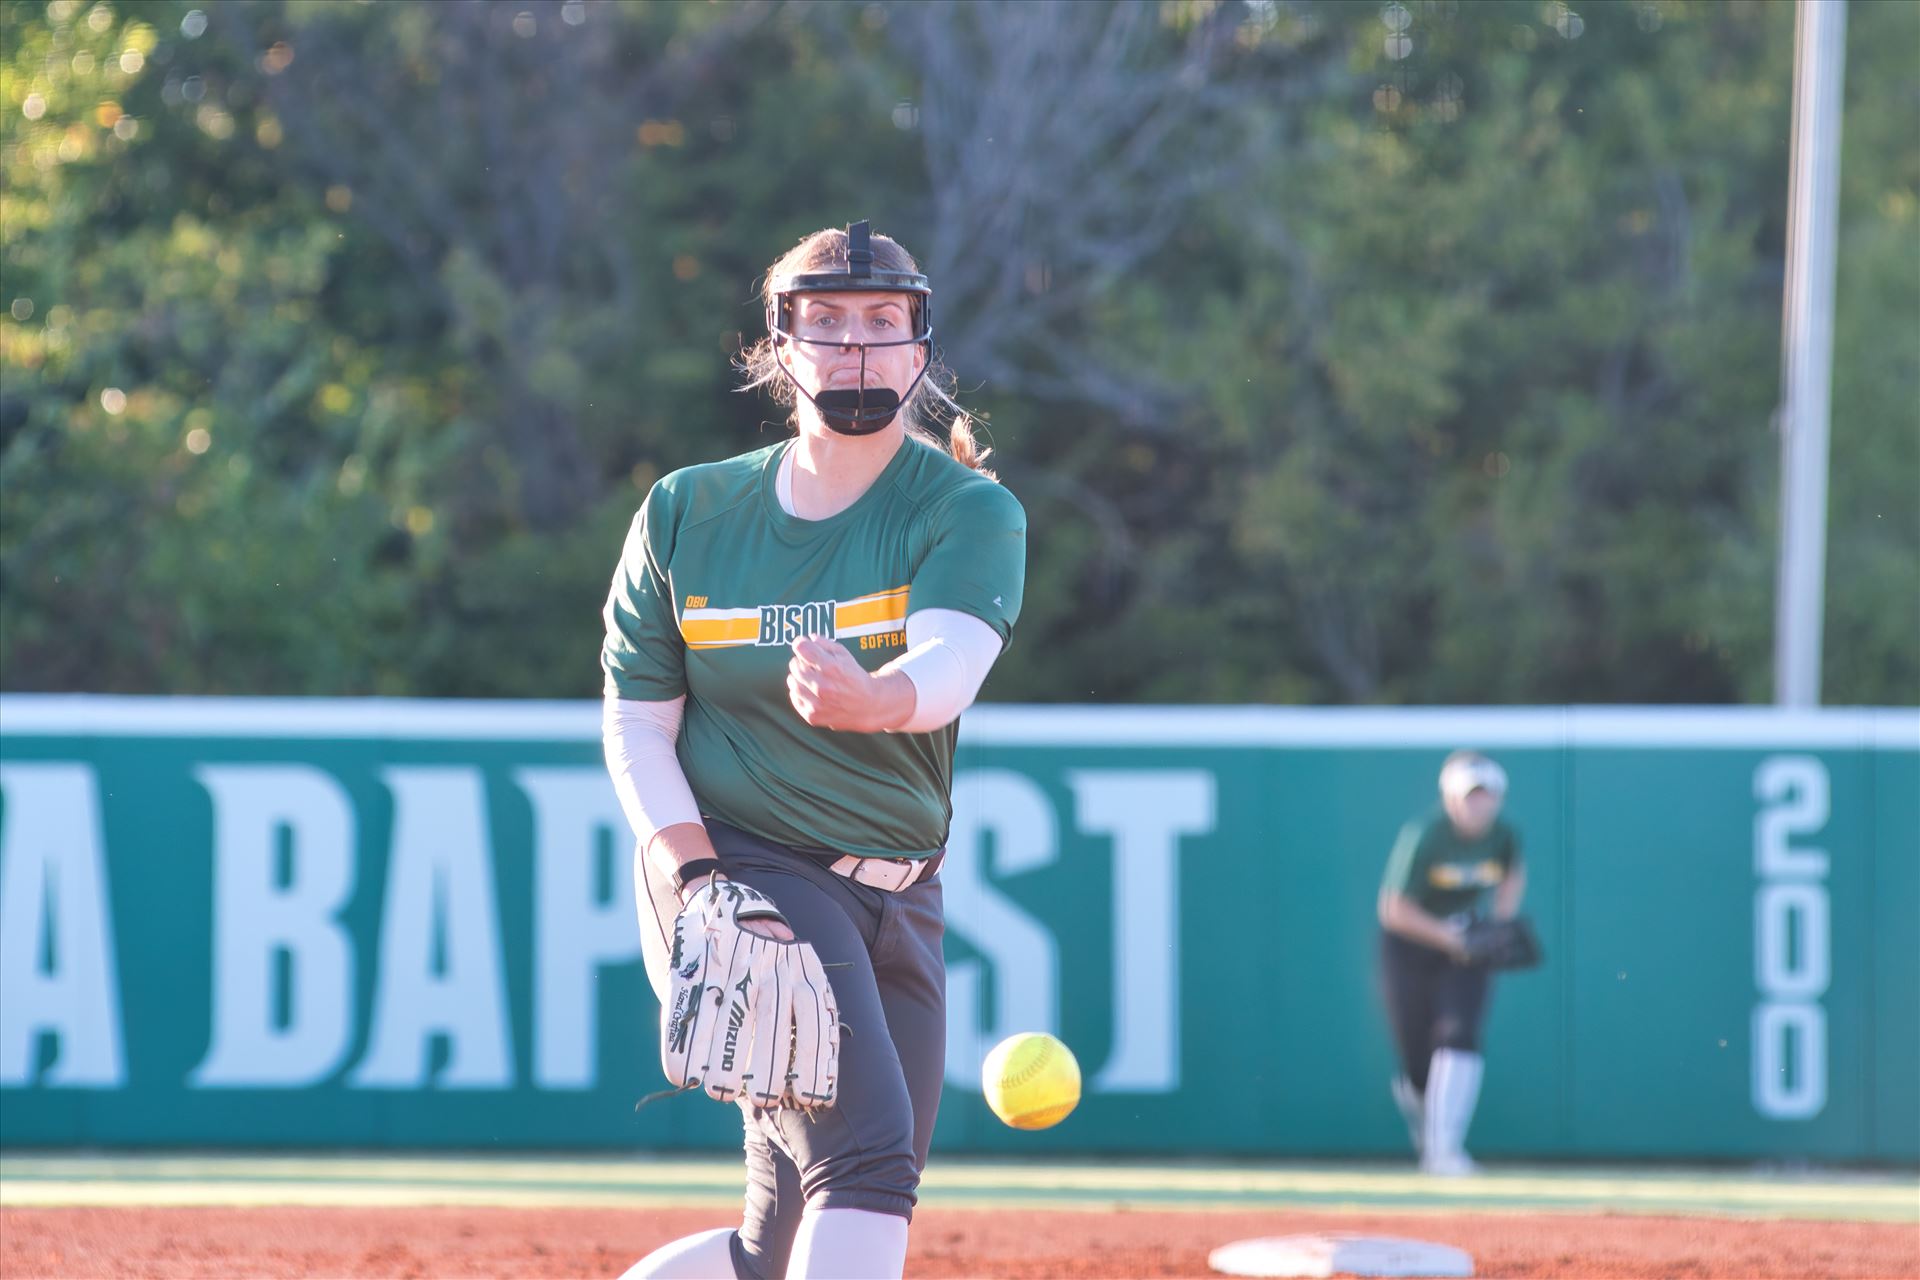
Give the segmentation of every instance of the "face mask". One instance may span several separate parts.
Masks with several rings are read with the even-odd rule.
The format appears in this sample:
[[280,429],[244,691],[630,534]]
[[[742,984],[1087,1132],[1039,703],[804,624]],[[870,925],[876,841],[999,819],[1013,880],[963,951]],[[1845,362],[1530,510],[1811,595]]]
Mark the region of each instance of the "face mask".
[[[895,420],[905,400],[910,397],[932,362],[930,291],[924,276],[911,272],[874,271],[870,224],[862,220],[848,227],[847,269],[843,272],[813,272],[794,276],[780,283],[768,305],[768,329],[775,342],[860,348],[862,373],[856,387],[827,389],[813,395],[800,385],[783,363],[779,368],[799,393],[817,408],[828,428],[842,435],[863,436],[881,431]],[[808,292],[864,292],[905,293],[919,332],[911,338],[888,342],[852,344],[828,340],[803,338],[791,333],[791,311],[795,295]],[[926,357],[904,395],[886,387],[866,386],[866,360],[869,349],[926,344]]]

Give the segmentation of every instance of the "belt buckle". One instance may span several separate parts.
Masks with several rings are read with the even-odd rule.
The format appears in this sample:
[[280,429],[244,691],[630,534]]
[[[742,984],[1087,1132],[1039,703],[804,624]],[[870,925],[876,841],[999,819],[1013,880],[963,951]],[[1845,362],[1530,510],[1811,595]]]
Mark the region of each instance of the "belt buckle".
[[911,884],[918,869],[918,864],[909,860],[866,857],[860,859],[852,878],[864,884],[890,892],[897,892]]

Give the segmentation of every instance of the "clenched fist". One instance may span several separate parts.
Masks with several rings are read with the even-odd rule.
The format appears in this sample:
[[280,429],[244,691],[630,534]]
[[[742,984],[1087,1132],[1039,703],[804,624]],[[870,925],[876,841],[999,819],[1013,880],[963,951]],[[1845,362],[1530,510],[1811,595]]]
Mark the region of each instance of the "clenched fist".
[[861,667],[849,651],[836,641],[810,637],[793,642],[787,682],[791,704],[804,722],[812,726],[850,732],[878,733],[908,721],[915,709],[915,692],[910,678],[902,672],[871,674]]

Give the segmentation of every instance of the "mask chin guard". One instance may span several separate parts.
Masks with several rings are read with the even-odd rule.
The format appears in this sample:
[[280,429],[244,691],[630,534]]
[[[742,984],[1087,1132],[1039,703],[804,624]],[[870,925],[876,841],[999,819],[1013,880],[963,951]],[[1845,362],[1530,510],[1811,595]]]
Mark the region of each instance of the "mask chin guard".
[[[798,393],[814,405],[829,428],[843,435],[861,436],[876,433],[891,424],[932,363],[931,290],[924,275],[914,272],[875,270],[870,223],[864,219],[847,227],[846,269],[842,271],[800,273],[778,281],[767,302],[767,328],[777,348],[782,343],[859,348],[861,356],[860,378],[856,387],[827,389],[816,395],[808,393],[782,364],[781,371]],[[798,337],[791,330],[795,295],[827,292],[906,293],[915,336],[892,342],[848,343]],[[904,395],[886,387],[865,386],[868,350],[925,343],[927,356]]]

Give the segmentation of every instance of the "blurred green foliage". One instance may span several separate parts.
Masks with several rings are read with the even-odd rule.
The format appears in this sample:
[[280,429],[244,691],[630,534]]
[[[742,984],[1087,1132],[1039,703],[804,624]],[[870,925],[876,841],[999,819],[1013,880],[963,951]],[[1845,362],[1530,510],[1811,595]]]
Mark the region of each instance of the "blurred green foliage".
[[[985,413],[1000,469],[1032,516],[1029,607],[990,693],[1021,701],[1718,702],[1769,698],[1792,7],[1759,3],[1207,3],[1030,6],[516,3],[1,2],[0,651],[8,690],[586,697],[597,692],[598,608],[631,511],[656,476],[777,438],[772,405],[733,393],[729,359],[759,328],[754,276],[802,233],[865,215],[921,254],[966,405]],[[1825,697],[1831,703],[1920,701],[1920,5],[1851,6],[1834,406]]]

